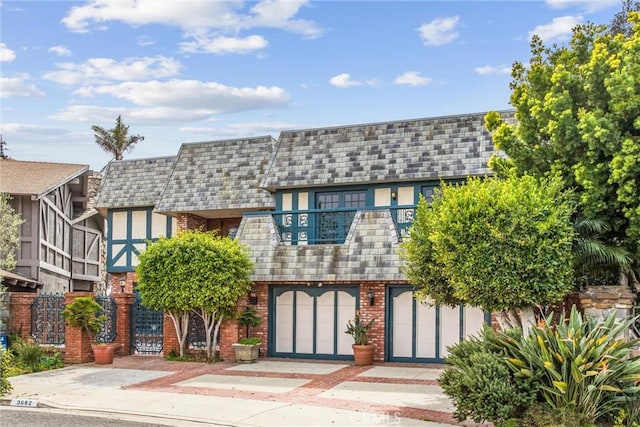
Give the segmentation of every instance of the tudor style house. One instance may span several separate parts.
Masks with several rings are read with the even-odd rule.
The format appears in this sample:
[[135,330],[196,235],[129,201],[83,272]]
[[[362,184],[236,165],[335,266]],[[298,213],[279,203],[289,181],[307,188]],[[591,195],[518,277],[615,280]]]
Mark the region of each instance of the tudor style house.
[[[153,226],[153,217],[164,215],[167,236],[177,222],[177,229],[215,229],[223,234],[234,236],[247,246],[254,263],[252,299],[264,321],[255,334],[263,339],[261,355],[279,357],[351,360],[352,337],[344,333],[347,322],[358,313],[365,319],[375,319],[372,342],[376,345],[375,361],[441,362],[446,354],[446,347],[479,330],[489,315],[469,307],[448,308],[418,303],[404,275],[400,244],[407,235],[420,196],[429,199],[440,182],[459,182],[470,176],[484,176],[490,173],[487,162],[496,149],[483,125],[483,113],[281,132],[278,141],[266,137],[184,144],[174,161],[167,158],[164,171],[159,174],[144,168],[160,159],[112,162],[107,169],[98,205],[108,218],[108,269],[115,283],[126,275],[127,286],[134,282],[136,258],[147,240],[162,230]],[[222,342],[230,336],[223,331],[220,346],[222,357],[241,331],[231,328],[237,336],[229,342]],[[501,113],[510,121],[514,114],[507,110]]]
[[24,221],[20,227],[20,244],[17,254],[17,266],[10,272],[3,272],[3,284],[14,292],[40,289],[46,293],[62,293],[72,291],[94,290],[96,284],[102,280],[103,262],[103,248],[102,239],[104,228],[104,221],[97,211],[90,206],[93,194],[99,185],[99,177],[94,175],[87,165],[23,161],[8,159],[0,159],[0,193],[6,193],[11,197],[10,204]]

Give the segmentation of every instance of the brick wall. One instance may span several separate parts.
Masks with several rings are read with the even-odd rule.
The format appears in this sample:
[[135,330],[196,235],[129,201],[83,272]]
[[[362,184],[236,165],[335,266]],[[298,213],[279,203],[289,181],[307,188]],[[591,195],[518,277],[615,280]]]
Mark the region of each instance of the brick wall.
[[[91,337],[79,327],[73,327],[65,324],[65,363],[85,363],[93,361],[93,354],[91,346],[92,342]],[[80,297],[94,297],[94,294],[90,292],[69,292],[64,295],[65,299],[65,306]]]
[[134,282],[137,282],[137,276],[135,272],[128,272],[124,273],[111,273],[110,285],[113,293],[121,293],[121,279],[124,279],[124,292],[129,293],[133,293]]
[[31,307],[34,299],[39,295],[36,293],[11,292],[10,295],[10,301],[9,305],[10,309],[10,313],[9,332],[17,334],[23,338],[28,338],[31,333]]
[[179,213],[177,217],[177,226],[180,231],[201,229],[206,231],[207,227],[207,219],[193,214],[187,213]]

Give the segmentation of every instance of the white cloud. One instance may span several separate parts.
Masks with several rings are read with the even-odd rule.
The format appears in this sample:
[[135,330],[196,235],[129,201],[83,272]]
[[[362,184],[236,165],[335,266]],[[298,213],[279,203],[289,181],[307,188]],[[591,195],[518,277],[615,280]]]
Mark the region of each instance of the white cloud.
[[137,39],[137,45],[142,46],[148,46],[156,44],[154,43],[156,42],[147,36],[139,36]]
[[180,63],[171,58],[156,56],[157,57],[129,58],[119,62],[109,58],[91,58],[83,63],[56,63],[58,70],[51,71],[44,74],[43,78],[65,85],[96,83],[102,83],[110,81],[119,81],[144,80],[150,78],[172,77],[178,73],[181,67]]
[[531,31],[529,33],[529,39],[535,34],[539,36],[543,41],[548,42],[554,40],[565,40],[569,39],[572,33],[572,29],[577,25],[581,24],[583,20],[583,16],[565,16],[554,18],[551,23],[537,26]]
[[545,3],[549,6],[554,9],[562,9],[575,6],[579,6],[583,8],[586,12],[594,12],[600,10],[605,9],[612,6],[621,6],[621,0],[546,0]]
[[34,84],[27,82],[29,76],[25,74],[21,74],[14,77],[0,77],[0,98],[25,97],[42,97],[46,95],[36,88]]
[[20,135],[24,137],[30,135],[31,135],[39,139],[43,136],[53,136],[57,137],[61,135],[68,134],[68,130],[60,128],[18,123],[3,123],[2,126],[3,131],[13,135]]
[[401,84],[415,86],[419,86],[426,85],[432,82],[432,78],[422,76],[420,72],[414,71],[408,71],[397,77],[394,81],[395,84]]
[[380,85],[381,83],[380,79],[374,77],[369,79],[363,80],[352,80],[350,74],[346,73],[342,73],[337,75],[330,78],[329,83],[334,86],[344,88],[364,85],[375,86]]
[[485,65],[487,66],[477,67],[473,70],[478,74],[482,75],[501,74],[511,74],[511,67],[501,65],[497,66]]
[[305,0],[262,0],[248,10],[245,2],[236,0],[227,2],[206,0],[174,1],[99,0],[92,0],[85,4],[71,8],[61,22],[71,31],[87,32],[90,26],[103,24],[112,21],[119,21],[134,26],[153,24],[176,26],[188,32],[195,31],[200,32],[213,29],[234,32],[254,27],[277,28],[301,34],[308,37],[317,37],[323,32],[314,22],[295,18],[300,8],[309,2]]
[[262,36],[256,35],[252,35],[244,38],[228,37],[217,37],[213,39],[209,39],[206,37],[194,37],[194,42],[179,43],[183,52],[197,53],[200,52],[217,54],[219,55],[232,53],[239,54],[246,54],[258,50],[263,49],[269,44]]
[[71,56],[71,52],[67,47],[62,45],[57,45],[59,46],[54,46],[48,49],[48,52],[54,53],[59,56]]
[[232,87],[214,82],[206,82],[194,80],[173,80],[165,82],[153,80],[144,82],[128,82],[117,84],[83,88],[82,92],[75,92],[79,95],[107,95],[119,99],[125,99],[139,106],[182,109],[190,111],[203,111],[211,114],[228,113],[273,107],[278,107],[288,104],[288,95],[282,88],[274,86],[270,87],[261,86],[253,87]]
[[449,17],[436,19],[428,23],[422,24],[418,29],[420,35],[424,41],[424,44],[428,46],[440,46],[451,42],[457,38],[458,34],[456,28],[459,22],[459,16],[453,16]]
[[16,57],[15,51],[14,51],[7,47],[8,46],[4,43],[0,43],[0,62],[12,62]]
[[119,115],[126,116],[129,124],[129,120],[134,121],[138,124],[164,124],[204,120],[212,116],[210,111],[187,110],[179,108],[165,108],[161,107],[153,108],[122,108],[106,107],[91,105],[74,105],[68,107],[61,111],[47,117],[55,120],[94,123],[112,123],[114,118]]

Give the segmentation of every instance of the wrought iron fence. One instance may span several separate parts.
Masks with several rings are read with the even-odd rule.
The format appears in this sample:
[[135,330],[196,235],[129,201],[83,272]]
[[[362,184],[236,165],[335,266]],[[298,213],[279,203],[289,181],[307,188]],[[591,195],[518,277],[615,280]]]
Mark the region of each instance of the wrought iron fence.
[[158,354],[162,352],[163,348],[163,314],[162,310],[153,310],[148,308],[143,305],[139,293],[135,289],[136,298],[131,307],[130,329],[131,337],[130,341],[132,353],[137,354]]
[[104,314],[106,317],[101,332],[96,337],[96,342],[108,343],[113,342],[116,337],[117,331],[116,327],[117,323],[117,309],[115,301],[111,297],[100,295],[96,297],[96,301],[103,307],[103,312],[99,314]]
[[[343,244],[358,210],[364,210],[361,208],[350,208],[346,209],[335,209],[317,210],[274,212],[272,214],[279,231],[281,242],[288,243],[292,245],[335,244]],[[367,210],[390,210],[400,237],[406,236],[414,218],[415,206],[401,206],[403,207],[367,208]]]
[[204,322],[201,316],[194,312],[190,313],[189,325],[189,329],[187,335],[187,347],[191,349],[195,349],[200,350],[206,348],[206,331],[205,327]]
[[31,335],[38,343],[43,344],[61,345],[65,343],[65,323],[62,315],[65,305],[64,296],[59,294],[41,294],[34,298],[31,308]]

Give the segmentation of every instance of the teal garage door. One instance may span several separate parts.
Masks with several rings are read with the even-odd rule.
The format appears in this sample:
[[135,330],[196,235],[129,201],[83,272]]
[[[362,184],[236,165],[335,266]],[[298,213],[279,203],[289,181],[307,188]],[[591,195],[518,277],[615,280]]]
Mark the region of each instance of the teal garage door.
[[455,308],[440,306],[433,306],[418,303],[414,298],[412,288],[408,286],[389,286],[387,290],[387,326],[386,352],[388,361],[407,362],[421,362],[442,363],[447,354],[447,347],[458,342],[467,336],[478,333],[490,319],[481,309],[460,306]]
[[271,286],[269,298],[269,327],[268,356],[279,357],[352,360],[352,346],[353,340],[349,335],[344,333],[347,321],[354,317],[358,299],[358,288],[354,286],[331,286],[319,287],[297,286]]

